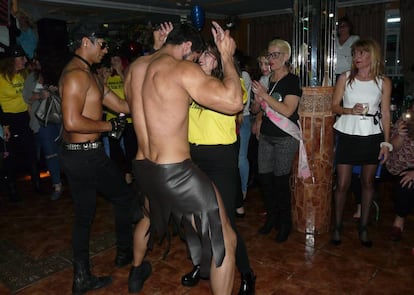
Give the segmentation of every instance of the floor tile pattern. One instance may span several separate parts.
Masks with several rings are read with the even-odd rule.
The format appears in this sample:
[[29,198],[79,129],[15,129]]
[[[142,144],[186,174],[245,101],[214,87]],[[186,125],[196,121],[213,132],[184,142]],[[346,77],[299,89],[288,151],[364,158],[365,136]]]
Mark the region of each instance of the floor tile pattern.
[[[392,242],[387,238],[393,219],[392,199],[389,183],[381,183],[378,188],[379,193],[377,199],[381,209],[378,223],[373,217],[369,227],[369,234],[375,245],[370,249],[363,248],[359,242],[357,232],[357,223],[352,217],[354,206],[352,195],[348,198],[341,246],[334,246],[329,242],[331,234],[308,235],[294,231],[285,243],[279,244],[275,242],[276,230],[266,236],[257,235],[257,231],[264,219],[259,213],[263,211],[261,195],[256,186],[249,190],[245,205],[247,215],[237,221],[239,229],[246,241],[252,267],[257,275],[257,295],[333,294],[390,295],[405,294],[414,295],[414,257],[413,253],[414,241],[414,217],[409,216],[401,242]],[[0,294],[38,295],[53,294],[59,295],[71,294],[72,275],[71,256],[71,226],[73,215],[72,206],[68,187],[63,197],[57,201],[50,201],[47,196],[38,195],[31,191],[29,182],[23,181],[18,184],[24,201],[12,204],[4,192],[0,192]],[[177,235],[172,240],[171,249],[167,258],[163,259],[164,245],[155,245],[153,250],[148,253],[147,258],[152,264],[153,272],[140,294],[149,295],[167,294],[176,295],[196,295],[210,294],[208,281],[202,281],[195,287],[191,288],[180,286],[180,279],[183,274],[192,268],[185,245]],[[128,294],[127,285],[129,266],[118,268],[114,267],[115,247],[113,216],[110,205],[99,197],[96,215],[91,233],[91,258],[94,274],[102,275],[111,274],[114,282],[104,289],[88,293],[97,295]],[[232,294],[237,294],[241,280],[237,274]],[[44,185],[48,186],[48,179],[44,179]]]

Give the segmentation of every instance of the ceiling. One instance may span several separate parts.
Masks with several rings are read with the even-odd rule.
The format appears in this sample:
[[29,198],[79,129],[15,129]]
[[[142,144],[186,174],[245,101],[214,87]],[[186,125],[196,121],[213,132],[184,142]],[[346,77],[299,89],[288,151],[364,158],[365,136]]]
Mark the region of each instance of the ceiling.
[[283,12],[290,11],[293,5],[293,0],[182,0],[120,0],[116,1],[96,0],[19,0],[19,7],[30,13],[35,20],[42,18],[54,18],[68,21],[70,23],[86,18],[90,20],[109,23],[124,22],[146,22],[151,21],[156,23],[169,20],[176,21],[190,16],[191,8],[198,4],[205,12],[206,17],[214,19],[224,19],[229,16],[249,17],[278,14]]
[[[19,6],[24,10],[30,13],[35,21],[41,18],[50,18],[64,20],[70,24],[85,19],[96,22],[109,23],[146,23],[150,21],[153,23],[157,23],[165,21],[177,21],[189,18],[192,7],[199,5],[205,12],[207,18],[214,19],[224,19],[230,16],[237,16],[241,18],[259,17],[269,15],[275,15],[292,11],[293,4],[294,0],[120,0],[116,1],[100,0],[19,0]],[[337,0],[338,6],[346,4],[349,5],[355,5],[355,3],[380,2],[377,0]]]

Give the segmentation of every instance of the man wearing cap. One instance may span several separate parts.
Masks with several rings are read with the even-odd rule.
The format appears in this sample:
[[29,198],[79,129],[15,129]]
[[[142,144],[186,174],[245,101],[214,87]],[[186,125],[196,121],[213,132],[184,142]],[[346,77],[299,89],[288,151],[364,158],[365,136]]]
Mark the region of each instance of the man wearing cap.
[[35,191],[40,192],[40,177],[36,159],[35,141],[33,133],[29,126],[30,116],[28,112],[28,107],[23,98],[22,91],[25,78],[27,74],[25,67],[27,60],[25,53],[20,46],[14,46],[7,49],[0,61],[0,106],[2,110],[1,117],[1,123],[3,126],[4,138],[9,156],[4,159],[5,171],[7,178],[6,182],[9,192],[11,201],[15,202],[21,200],[16,187],[17,161],[21,162],[24,166],[31,174],[31,179],[34,185]]
[[111,283],[111,277],[107,276],[97,277],[91,274],[89,262],[89,235],[96,208],[96,195],[99,191],[113,205],[115,218],[115,227],[117,243],[117,253],[115,261],[116,266],[123,266],[129,264],[132,258],[132,221],[131,216],[132,192],[126,183],[119,168],[106,155],[100,138],[102,132],[109,132],[117,136],[122,132],[125,125],[125,118],[114,118],[110,121],[102,121],[103,106],[108,107],[118,113],[130,113],[127,103],[109,90],[107,86],[99,82],[91,69],[92,64],[99,63],[108,51],[105,36],[105,32],[98,24],[80,23],[72,30],[75,50],[73,57],[66,66],[61,75],[59,86],[62,99],[63,127],[62,137],[61,156],[62,167],[68,180],[74,205],[74,221],[72,238],[74,273],[72,290],[73,294],[82,294],[87,291],[104,287]]

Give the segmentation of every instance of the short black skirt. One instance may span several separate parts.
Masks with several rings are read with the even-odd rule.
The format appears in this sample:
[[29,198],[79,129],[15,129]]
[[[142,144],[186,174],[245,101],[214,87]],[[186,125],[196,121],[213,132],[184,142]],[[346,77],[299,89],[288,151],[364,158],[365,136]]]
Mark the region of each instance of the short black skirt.
[[378,157],[380,149],[380,143],[384,141],[384,137],[382,133],[373,135],[366,136],[350,135],[346,134],[336,131],[336,164],[343,164],[360,165],[375,164],[375,165],[379,163]]

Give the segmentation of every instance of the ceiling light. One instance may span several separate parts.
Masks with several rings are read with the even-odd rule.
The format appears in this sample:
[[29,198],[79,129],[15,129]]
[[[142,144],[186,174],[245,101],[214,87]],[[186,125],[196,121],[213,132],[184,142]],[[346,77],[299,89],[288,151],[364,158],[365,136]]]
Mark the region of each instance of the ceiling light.
[[396,23],[400,22],[400,17],[396,17],[394,18],[389,18],[387,19],[387,23]]

